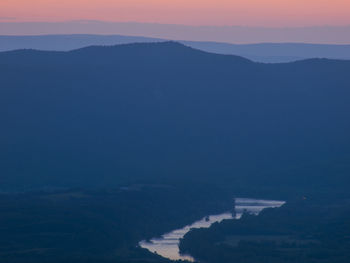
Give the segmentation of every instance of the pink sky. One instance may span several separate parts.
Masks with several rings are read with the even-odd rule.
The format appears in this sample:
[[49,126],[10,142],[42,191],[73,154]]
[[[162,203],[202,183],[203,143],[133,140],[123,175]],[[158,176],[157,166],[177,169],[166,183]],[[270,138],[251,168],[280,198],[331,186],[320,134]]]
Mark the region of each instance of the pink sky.
[[97,20],[121,22],[133,21],[138,22],[149,22],[175,24],[200,25],[233,25],[256,26],[272,26],[276,27],[289,26],[339,25],[350,25],[350,0],[88,0],[0,0],[0,21],[56,21],[79,20]]

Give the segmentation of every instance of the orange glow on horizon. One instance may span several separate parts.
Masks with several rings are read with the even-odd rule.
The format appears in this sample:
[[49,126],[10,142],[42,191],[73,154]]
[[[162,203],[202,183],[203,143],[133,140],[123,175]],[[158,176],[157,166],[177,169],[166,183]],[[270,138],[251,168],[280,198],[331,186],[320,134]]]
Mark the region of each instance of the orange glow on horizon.
[[256,26],[302,26],[325,25],[350,25],[350,0],[215,0],[121,0],[0,0],[0,21],[56,21],[79,20],[96,20],[120,22],[149,22],[173,24],[204,25],[233,25]]

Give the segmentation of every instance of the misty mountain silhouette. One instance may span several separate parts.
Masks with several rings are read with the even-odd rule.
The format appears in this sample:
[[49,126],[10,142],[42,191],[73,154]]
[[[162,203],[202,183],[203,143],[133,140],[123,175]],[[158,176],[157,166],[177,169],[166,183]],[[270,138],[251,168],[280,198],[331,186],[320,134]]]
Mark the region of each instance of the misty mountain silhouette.
[[105,187],[142,180],[199,180],[206,181],[225,180],[238,184],[260,183],[299,186],[313,182],[328,183],[336,177],[341,188],[347,180],[348,166],[341,164],[341,171],[333,165],[333,160],[348,160],[350,125],[348,116],[350,111],[350,61],[315,59],[283,64],[266,64],[254,63],[241,57],[220,55],[199,51],[175,42],[132,44],[107,47],[94,46],[68,52],[57,52],[22,50],[0,53],[0,122],[2,127],[0,134],[0,181],[2,189],[27,189],[46,186],[80,186]]
[[[268,43],[246,44],[235,44],[214,42],[188,41],[179,41],[188,46],[208,52],[229,55],[229,54],[241,56],[257,62],[277,63],[282,62],[288,62],[311,58],[350,59],[350,45],[322,44],[292,43]],[[122,44],[153,42],[163,42],[167,40],[163,39],[135,36],[111,35],[97,35],[75,34],[73,35],[57,35],[13,36],[0,36],[0,51],[7,51],[19,49],[31,49],[53,51],[68,51],[89,46],[97,45],[104,46]]]

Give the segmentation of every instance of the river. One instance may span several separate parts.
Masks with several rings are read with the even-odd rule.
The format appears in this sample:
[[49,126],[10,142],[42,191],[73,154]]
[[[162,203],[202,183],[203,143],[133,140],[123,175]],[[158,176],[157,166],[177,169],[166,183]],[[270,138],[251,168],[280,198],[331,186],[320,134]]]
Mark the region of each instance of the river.
[[284,201],[268,200],[253,199],[245,198],[235,198],[235,213],[228,212],[216,215],[212,215],[205,217],[200,220],[195,222],[180,229],[177,229],[165,234],[158,238],[154,238],[149,241],[144,240],[138,243],[141,247],[146,249],[163,257],[173,260],[182,260],[195,261],[190,255],[184,255],[180,254],[178,246],[181,238],[192,228],[207,228],[211,226],[214,222],[220,222],[225,219],[239,219],[242,215],[244,211],[251,213],[256,214],[260,213],[263,209],[268,208],[280,207],[285,203]]

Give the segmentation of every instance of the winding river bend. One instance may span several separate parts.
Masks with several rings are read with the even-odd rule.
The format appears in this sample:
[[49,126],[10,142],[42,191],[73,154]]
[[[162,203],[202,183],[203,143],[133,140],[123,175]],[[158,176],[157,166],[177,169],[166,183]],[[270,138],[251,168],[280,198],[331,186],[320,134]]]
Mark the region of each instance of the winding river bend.
[[225,219],[239,219],[242,215],[244,211],[255,214],[259,214],[263,209],[268,208],[280,207],[285,203],[284,201],[268,200],[264,200],[244,198],[235,198],[235,206],[234,213],[229,212],[216,215],[211,215],[204,218],[180,229],[177,229],[163,235],[159,238],[154,238],[149,241],[144,240],[138,243],[141,247],[147,249],[152,252],[172,260],[182,260],[195,261],[190,255],[184,255],[180,254],[178,246],[181,238],[192,228],[207,228],[211,226],[214,222],[220,222]]

